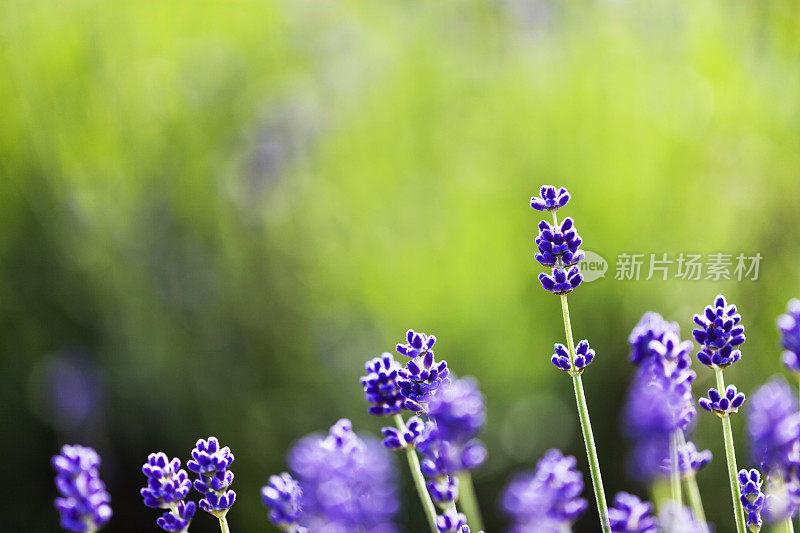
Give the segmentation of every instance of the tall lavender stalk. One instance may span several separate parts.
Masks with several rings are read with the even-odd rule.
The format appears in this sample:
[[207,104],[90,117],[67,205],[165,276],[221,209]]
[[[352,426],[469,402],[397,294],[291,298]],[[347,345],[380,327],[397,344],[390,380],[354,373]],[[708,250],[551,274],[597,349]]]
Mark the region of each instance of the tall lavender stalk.
[[[364,390],[366,400],[370,403],[369,412],[376,416],[392,416],[396,427],[384,427],[382,431],[385,437],[384,446],[390,449],[404,450],[413,481],[432,533],[437,533],[436,522],[437,513],[422,472],[419,457],[414,446],[424,427],[423,421],[415,416],[406,421],[402,414],[405,402],[415,400],[407,400],[401,393],[397,381],[399,372],[405,369],[393,357],[391,353],[385,352],[380,356],[368,361],[365,366],[367,374],[361,377],[361,383]],[[429,352],[436,340],[433,336],[425,339],[426,352]],[[423,345],[420,336],[418,349],[422,351]],[[433,361],[433,352],[429,357]],[[414,406],[418,405],[415,401]]]
[[741,323],[741,317],[735,305],[728,305],[724,296],[718,294],[713,304],[706,307],[703,314],[694,315],[694,322],[698,327],[693,330],[694,339],[703,346],[696,356],[700,362],[715,371],[717,387],[709,389],[707,397],[700,398],[699,405],[706,410],[715,413],[721,418],[733,507],[738,533],[745,533],[745,518],[739,489],[738,474],[730,415],[737,412],[745,400],[745,395],[737,391],[735,384],[726,387],[722,370],[741,359],[741,352],[735,348],[745,342],[744,327]]
[[228,469],[235,458],[227,446],[222,447],[216,437],[211,436],[207,440],[201,439],[197,441],[196,446],[191,453],[192,459],[187,462],[187,468],[198,475],[198,479],[194,481],[194,488],[204,496],[199,503],[200,508],[218,519],[220,527],[222,533],[230,533],[226,515],[236,499],[236,492],[229,489],[235,475]]
[[577,265],[585,255],[578,249],[582,241],[574,226],[573,220],[567,216],[559,225],[557,210],[568,203],[570,196],[566,188],[543,185],[540,190],[541,197],[531,197],[531,207],[540,211],[549,211],[553,218],[553,227],[545,221],[539,223],[539,234],[535,241],[538,248],[535,258],[541,264],[552,269],[551,274],[541,273],[539,279],[544,289],[552,293],[560,296],[567,346],[557,345],[552,361],[558,367],[571,375],[581,427],[583,435],[596,502],[602,528],[604,532],[611,532],[606,501],[596,449],[586,400],[581,378],[582,371],[591,361],[594,355],[593,351],[589,352],[588,342],[582,340],[577,351],[574,344],[567,298],[567,294],[576,288],[583,279]]

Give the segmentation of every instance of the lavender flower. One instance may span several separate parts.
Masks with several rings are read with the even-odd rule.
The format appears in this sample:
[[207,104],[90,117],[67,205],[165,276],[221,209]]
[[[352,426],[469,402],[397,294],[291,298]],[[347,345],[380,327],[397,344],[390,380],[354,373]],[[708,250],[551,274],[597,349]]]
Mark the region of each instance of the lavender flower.
[[159,452],[149,454],[147,462],[142,466],[142,471],[147,478],[147,486],[139,490],[146,506],[156,508],[169,509],[156,521],[160,528],[170,532],[181,532],[187,530],[196,509],[194,502],[182,502],[191,490],[192,484],[185,470],[180,468],[181,462],[179,458],[174,458],[170,461],[165,453]]
[[407,344],[398,344],[396,348],[398,352],[411,358],[404,367],[398,370],[396,382],[402,395],[405,399],[403,405],[406,409],[417,412],[422,412],[426,411],[426,405],[438,388],[449,383],[449,372],[446,361],[436,362],[432,348],[436,341],[435,336],[415,332],[409,329],[406,334]]
[[[576,351],[574,365],[577,373],[582,373],[585,367],[589,365],[593,360],[596,352],[590,348],[587,340],[581,340],[575,350]],[[557,367],[571,374],[572,370],[569,354],[567,347],[557,342],[554,346],[555,353],[551,358],[551,362]]]
[[609,510],[609,519],[611,527],[613,533],[657,533],[658,529],[658,524],[656,518],[652,515],[653,510],[652,505],[648,502],[644,502],[634,495],[624,492],[620,492],[615,497],[613,506]]
[[687,431],[696,414],[691,391],[691,383],[694,378],[693,371],[674,366],[667,376],[665,368],[670,364],[668,359],[661,359],[655,355],[641,363],[629,390],[622,418],[622,425],[626,436],[633,440],[632,468],[635,476],[643,480],[649,480],[656,476],[664,474],[663,465],[669,462],[671,437],[678,430]]
[[767,486],[765,492],[765,501],[762,511],[762,515],[765,520],[772,524],[777,524],[793,517],[797,512],[800,505],[800,482],[798,482],[796,469],[792,469],[791,478],[785,479],[779,474],[771,474],[767,476]]
[[423,474],[429,478],[437,478],[476,468],[484,462],[487,454],[485,446],[477,439],[471,439],[467,441],[453,441],[445,439],[441,431],[433,421],[428,421],[421,435],[416,443],[416,447],[422,456],[421,467]]
[[723,368],[738,361],[741,356],[741,352],[734,348],[745,342],[744,326],[740,324],[741,318],[735,305],[728,305],[723,295],[718,295],[715,299],[714,304],[706,307],[703,315],[694,315],[694,323],[700,327],[693,330],[694,339],[703,346],[697,356],[700,362],[709,367]]
[[[691,441],[687,441],[677,449],[678,461],[678,468],[682,477],[687,477],[694,474],[709,464],[713,457],[712,453],[708,450],[698,451],[695,444]],[[668,475],[673,470],[671,456],[663,459],[661,470],[663,475]]]
[[302,514],[301,500],[302,496],[302,490],[300,484],[289,474],[285,472],[278,475],[274,475],[269,478],[269,483],[261,489],[264,505],[270,510],[269,515],[270,521],[279,528],[286,530],[297,531],[297,524]]
[[388,449],[395,450],[404,449],[410,446],[414,446],[417,441],[423,432],[425,427],[425,422],[417,416],[412,416],[406,423],[406,430],[402,431],[395,427],[390,426],[381,428],[381,432],[385,437],[382,442],[383,446]]
[[436,527],[440,533],[459,533],[466,524],[466,517],[463,513],[459,513],[453,508],[448,508],[443,514],[436,517]]
[[659,314],[655,312],[646,312],[631,332],[628,341],[631,348],[630,353],[630,358],[631,362],[637,365],[652,356],[652,352],[650,348],[650,344],[652,340],[662,341],[664,334],[669,332],[679,336],[679,325],[675,322],[668,322]]
[[535,472],[522,473],[515,477],[505,490],[502,500],[503,507],[513,520],[512,533],[522,533],[528,531],[561,531],[577,519],[586,510],[588,502],[580,496],[584,486],[581,474],[575,470],[576,460],[573,456],[565,456],[558,450],[551,448],[537,464]]
[[400,392],[396,382],[398,371],[403,368],[393,357],[390,353],[386,352],[380,356],[368,361],[365,366],[367,372],[366,376],[361,377],[361,383],[367,401],[372,404],[369,408],[369,413],[378,416],[397,414],[402,411],[404,399]]
[[486,421],[486,415],[483,395],[479,389],[478,383],[474,378],[466,377],[454,381],[438,390],[429,403],[428,413],[436,422],[441,437],[451,442],[463,442],[468,441],[478,435],[484,428]]
[[553,268],[551,275],[540,273],[538,278],[545,290],[557,295],[564,295],[569,293],[580,285],[583,279],[577,266],[574,266],[568,271],[557,268]]
[[535,196],[531,198],[530,204],[532,208],[541,211],[555,211],[559,208],[564,206],[570,201],[570,196],[566,188],[563,187],[557,188],[551,185],[543,185],[540,190],[540,197]]
[[577,264],[584,258],[584,253],[578,249],[582,241],[575,228],[573,219],[567,216],[558,227],[551,226],[547,221],[540,221],[539,226],[539,235],[534,239],[539,251],[533,256],[542,266],[554,267],[560,265],[565,267]]
[[671,501],[668,501],[659,513],[658,522],[662,530],[669,533],[708,533],[707,526],[696,519],[690,510],[682,506]]
[[783,362],[788,369],[796,372],[800,372],[800,299],[793,299],[788,303],[786,314],[780,315],[777,324],[782,336],[782,345],[786,350],[783,354]]
[[235,491],[228,489],[233,480],[234,474],[228,469],[235,458],[228,447],[221,447],[217,438],[212,436],[207,440],[201,439],[197,441],[196,446],[191,453],[193,459],[187,462],[187,468],[199,475],[199,479],[195,480],[194,486],[197,491],[204,495],[199,504],[203,510],[219,518],[224,517],[237,498]]
[[800,413],[798,413],[798,403],[793,389],[781,378],[776,378],[757,389],[750,400],[748,411],[748,429],[754,461],[766,471],[780,470],[785,477],[792,461],[790,455],[793,449],[800,445]]
[[297,443],[289,453],[289,465],[303,489],[301,501],[303,512],[300,523],[312,531],[353,531],[359,528],[382,533],[396,531],[393,520],[399,508],[395,485],[395,473],[390,454],[376,441],[360,439],[353,431],[351,421],[342,418],[333,426],[326,437],[315,435],[306,437]]
[[61,527],[68,531],[77,532],[95,532],[106,524],[111,518],[110,496],[99,476],[100,457],[94,449],[78,445],[66,445],[61,448],[61,453],[52,457],[52,465],[56,473],[55,484],[62,497],[55,499],[55,507],[59,511]]
[[196,511],[196,505],[192,501],[186,502],[181,500],[174,505],[170,512],[167,512],[157,519],[157,525],[166,531],[171,532],[186,532]]
[[720,416],[737,412],[739,407],[743,404],[745,397],[744,393],[738,393],[735,385],[729,385],[723,395],[715,388],[708,389],[708,397],[699,398],[698,402],[701,407],[710,412],[713,412]]
[[740,499],[745,511],[746,517],[746,523],[751,532],[758,532],[762,525],[762,520],[760,514],[765,501],[765,497],[761,490],[762,482],[758,470],[752,469],[749,471],[744,469],[739,472],[738,477],[740,492]]

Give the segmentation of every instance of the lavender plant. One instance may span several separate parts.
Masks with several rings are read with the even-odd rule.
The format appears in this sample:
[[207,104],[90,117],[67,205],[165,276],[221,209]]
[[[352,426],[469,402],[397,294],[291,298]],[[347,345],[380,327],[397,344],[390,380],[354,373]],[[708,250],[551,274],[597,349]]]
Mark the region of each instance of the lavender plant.
[[187,468],[200,476],[194,482],[194,488],[204,496],[199,502],[199,506],[208,513],[218,518],[222,533],[230,533],[226,515],[237,497],[235,491],[229,489],[234,477],[233,472],[228,469],[235,458],[227,446],[221,447],[217,438],[212,436],[206,440],[200,438],[191,452],[192,460],[187,462]]
[[147,486],[140,490],[146,506],[156,508],[167,509],[165,513],[157,519],[157,525],[168,532],[187,532],[196,510],[196,503],[184,501],[192,489],[192,484],[185,470],[180,468],[181,462],[179,458],[174,458],[170,461],[164,452],[150,453],[147,462],[143,465],[142,470],[147,479]]
[[700,398],[699,405],[708,411],[714,412],[721,418],[731,492],[736,523],[739,533],[745,533],[745,524],[744,513],[737,484],[737,469],[730,415],[737,412],[745,400],[744,394],[738,392],[735,385],[725,386],[723,369],[739,360],[742,354],[737,348],[745,341],[744,330],[740,316],[735,305],[728,305],[724,296],[718,294],[713,304],[706,307],[703,314],[694,315],[694,322],[698,327],[693,330],[694,339],[703,346],[696,356],[700,362],[715,371],[717,387],[709,389],[707,398]]
[[60,515],[61,527],[67,531],[93,533],[102,528],[111,518],[110,496],[103,482],[99,477],[100,457],[94,449],[78,445],[66,445],[61,448],[61,453],[52,457],[52,465],[56,473],[55,484],[61,496],[55,500],[55,506]]
[[[582,370],[594,359],[594,351],[589,352],[588,341],[582,341],[579,345],[584,353],[578,354],[574,344],[567,299],[567,295],[580,285],[583,279],[577,264],[585,255],[579,248],[582,241],[571,218],[567,217],[559,224],[557,211],[569,202],[570,196],[566,188],[543,185],[540,190],[540,196],[531,198],[530,207],[540,211],[548,211],[552,214],[553,222],[552,227],[546,220],[539,223],[539,233],[535,240],[538,250],[534,257],[541,265],[552,268],[551,273],[541,273],[538,278],[544,289],[560,297],[565,333],[567,342],[566,349],[563,345],[557,344],[555,354],[551,360],[556,367],[567,372],[572,378],[581,427],[585,445],[596,503],[603,532],[611,532],[605,495],[586,399],[581,378]],[[566,365],[565,354],[570,365]],[[576,365],[576,360],[581,366]]]
[[750,470],[741,470],[738,474],[738,478],[740,493],[739,499],[745,511],[746,517],[746,525],[752,533],[757,533],[762,528],[761,510],[765,501],[765,496],[761,491],[762,482],[759,470],[752,469]]
[[274,475],[270,477],[268,485],[262,487],[262,496],[264,505],[270,510],[269,515],[270,521],[282,530],[291,533],[306,533],[308,529],[299,525],[299,521],[302,515],[301,499],[303,494],[300,484],[288,473],[284,472],[279,475]]

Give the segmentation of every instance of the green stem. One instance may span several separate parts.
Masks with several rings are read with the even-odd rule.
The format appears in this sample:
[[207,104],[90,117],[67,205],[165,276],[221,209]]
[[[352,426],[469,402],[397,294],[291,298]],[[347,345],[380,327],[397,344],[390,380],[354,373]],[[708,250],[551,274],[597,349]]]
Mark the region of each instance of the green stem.
[[679,460],[678,451],[678,429],[670,437],[670,448],[672,468],[670,473],[671,497],[674,502],[682,506],[682,501]]
[[[405,450],[412,476],[432,533],[438,533],[435,523],[437,513],[433,502],[427,490],[425,480],[421,470],[419,459],[415,450],[411,447],[406,447]],[[396,414],[394,418],[396,425],[401,432],[405,433],[407,429],[402,415]]]
[[227,521],[226,515],[224,515],[219,517],[219,521],[220,527],[222,533],[230,533],[230,530]]
[[458,474],[459,484],[459,501],[464,512],[467,516],[467,520],[471,530],[480,531],[485,529],[483,523],[479,505],[475,493],[474,486],[471,475],[467,470]]
[[[708,531],[704,510],[696,478],[695,472],[689,468],[688,474],[684,477],[684,482],[686,486],[687,498],[695,518],[698,522],[702,524],[705,531]],[[678,444],[681,448],[685,446],[685,437],[682,430],[678,430],[677,434]]]
[[[738,467],[737,468],[731,423],[729,414],[727,413],[721,416],[722,422],[729,479],[734,513],[738,533],[746,533],[743,508],[739,496],[739,488],[737,478]],[[725,392],[725,385],[723,377],[722,369],[716,368],[715,370],[718,389],[723,396]]]
[[784,525],[785,531],[788,533],[794,533],[794,531],[792,517],[790,517],[785,520]]
[[577,407],[589,465],[593,488],[602,529],[604,533],[611,533],[608,510],[601,475],[593,434],[584,392],[581,377],[574,365],[575,351],[568,306],[566,295],[561,295],[561,303],[565,332],[567,339],[572,369],[572,378]]

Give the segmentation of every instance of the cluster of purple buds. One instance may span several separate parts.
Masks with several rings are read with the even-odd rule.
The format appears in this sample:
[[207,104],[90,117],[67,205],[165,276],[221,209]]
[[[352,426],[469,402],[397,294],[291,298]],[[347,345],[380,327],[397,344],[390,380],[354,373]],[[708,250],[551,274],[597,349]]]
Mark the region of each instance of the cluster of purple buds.
[[710,412],[713,412],[722,417],[737,412],[739,407],[744,403],[745,399],[744,393],[738,392],[736,386],[732,384],[728,386],[723,395],[715,388],[708,389],[708,397],[703,397],[698,400],[699,406]]
[[761,511],[765,501],[765,495],[761,491],[762,482],[759,471],[754,469],[749,470],[743,469],[738,474],[738,479],[740,490],[740,500],[744,508],[746,516],[746,523],[751,532],[758,532],[762,526]]
[[191,490],[192,484],[186,471],[180,468],[181,462],[179,458],[174,458],[170,461],[165,453],[159,452],[149,454],[147,462],[143,465],[142,470],[147,479],[147,486],[140,490],[145,505],[149,507],[167,509],[165,513],[157,519],[157,525],[166,531],[173,532],[183,532],[187,530],[196,510],[195,502],[183,502]]
[[450,382],[447,361],[436,362],[432,349],[437,337],[415,332],[409,329],[406,334],[406,344],[398,344],[396,350],[401,354],[411,358],[404,367],[398,370],[396,381],[400,393],[405,399],[403,406],[410,411],[419,412],[425,412],[427,404],[434,393],[442,386]]
[[280,529],[294,533],[306,533],[307,529],[297,524],[302,516],[302,509],[301,505],[302,491],[300,484],[288,473],[284,472],[279,475],[270,476],[268,485],[261,488],[263,503],[269,510],[269,520]]
[[541,221],[538,226],[539,234],[534,241],[539,251],[533,257],[544,266],[555,267],[559,265],[566,267],[578,264],[584,257],[584,253],[579,249],[582,241],[575,228],[573,219],[567,216],[558,227],[551,226],[547,221]]
[[428,477],[437,478],[476,468],[482,464],[486,457],[486,448],[476,437],[484,428],[486,417],[484,399],[475,380],[471,378],[462,378],[454,381],[439,390],[433,397],[429,405],[429,420],[425,425],[425,430],[415,445],[423,456],[422,464],[423,472]]
[[628,340],[630,347],[630,360],[634,365],[639,365],[645,360],[650,359],[653,355],[651,348],[651,341],[662,341],[665,333],[672,333],[679,336],[679,325],[675,322],[667,322],[659,313],[653,312],[646,312],[634,328],[631,333]]
[[194,483],[195,489],[205,496],[198,503],[203,510],[219,518],[224,516],[236,500],[236,492],[229,489],[234,477],[233,472],[228,469],[235,458],[227,446],[221,447],[217,438],[212,436],[205,440],[200,438],[191,453],[192,459],[187,462],[187,467],[193,472],[197,473],[199,477]]
[[560,207],[564,207],[570,200],[570,196],[566,188],[563,187],[557,188],[551,185],[543,185],[540,189],[540,197],[535,196],[531,198],[530,204],[532,208],[541,211],[557,211]]
[[[713,457],[710,450],[698,451],[694,442],[688,441],[678,447],[677,451],[678,459],[678,469],[682,477],[687,477],[691,476],[708,465]],[[661,470],[664,475],[668,475],[673,470],[671,457],[668,457],[663,460]]]
[[521,533],[529,531],[565,531],[585,511],[588,505],[587,501],[580,497],[584,487],[582,476],[575,468],[577,460],[571,456],[564,456],[559,450],[550,449],[538,463],[534,472],[523,473],[514,478],[505,490],[502,500],[503,507],[513,520],[512,533]]
[[706,307],[703,314],[694,315],[694,322],[698,327],[693,330],[694,339],[703,346],[697,356],[701,363],[712,368],[724,368],[738,361],[741,356],[741,352],[735,348],[745,342],[744,327],[741,323],[741,317],[735,305],[729,305],[723,295],[718,295],[715,299],[714,304]]
[[644,502],[634,495],[624,492],[620,492],[615,497],[613,504],[608,513],[611,529],[613,533],[658,533],[658,522],[653,513],[653,506],[648,502]]
[[100,457],[94,449],[78,445],[66,445],[61,448],[61,453],[52,457],[52,465],[56,473],[55,484],[62,497],[55,499],[55,506],[60,514],[60,524],[65,530],[75,532],[93,532],[104,526],[111,518],[110,496],[99,476]]
[[[580,374],[593,360],[595,356],[595,351],[591,349],[587,340],[581,340],[575,349],[575,358],[573,362],[576,373]],[[555,353],[551,358],[551,363],[557,367],[571,374],[573,373],[572,365],[567,347],[557,342],[554,346]]]
[[754,462],[767,472],[778,472],[786,479],[789,475],[789,470],[796,461],[795,456],[800,445],[800,416],[795,392],[781,377],[770,381],[758,388],[752,395],[747,412],[749,434]]
[[584,253],[579,249],[582,241],[576,230],[573,219],[567,217],[558,225],[555,213],[559,207],[563,207],[569,200],[569,194],[566,189],[562,187],[557,190],[552,186],[544,185],[541,189],[542,198],[535,197],[531,198],[531,207],[541,211],[549,211],[553,213],[554,222],[552,226],[546,221],[541,221],[538,226],[539,232],[535,240],[538,251],[534,256],[539,263],[552,269],[551,274],[541,273],[539,279],[544,289],[558,295],[566,295],[582,283],[583,277],[576,265],[584,258]]
[[369,414],[379,416],[398,414],[402,411],[404,398],[400,392],[396,382],[398,371],[402,370],[402,365],[393,358],[392,354],[384,352],[381,356],[374,358],[366,363],[365,367],[367,372],[366,376],[361,377],[361,382],[367,402],[372,404],[369,408]]
[[782,336],[782,345],[785,349],[782,358],[785,365],[788,369],[796,372],[800,372],[800,299],[793,299],[788,303],[786,314],[780,315],[778,319],[777,324]]
[[391,426],[383,427],[381,431],[384,437],[382,442],[384,447],[388,449],[395,450],[404,449],[410,446],[414,446],[416,442],[422,434],[425,428],[425,422],[420,418],[416,416],[412,416],[405,424],[404,430]]
[[389,452],[376,441],[362,439],[353,431],[351,422],[347,419],[341,419],[332,426],[326,436],[310,435],[300,440],[289,453],[288,461],[292,472],[302,488],[301,506],[303,510],[300,524],[312,531],[379,531],[389,533],[397,531],[392,522],[399,508],[395,484],[395,470]]

